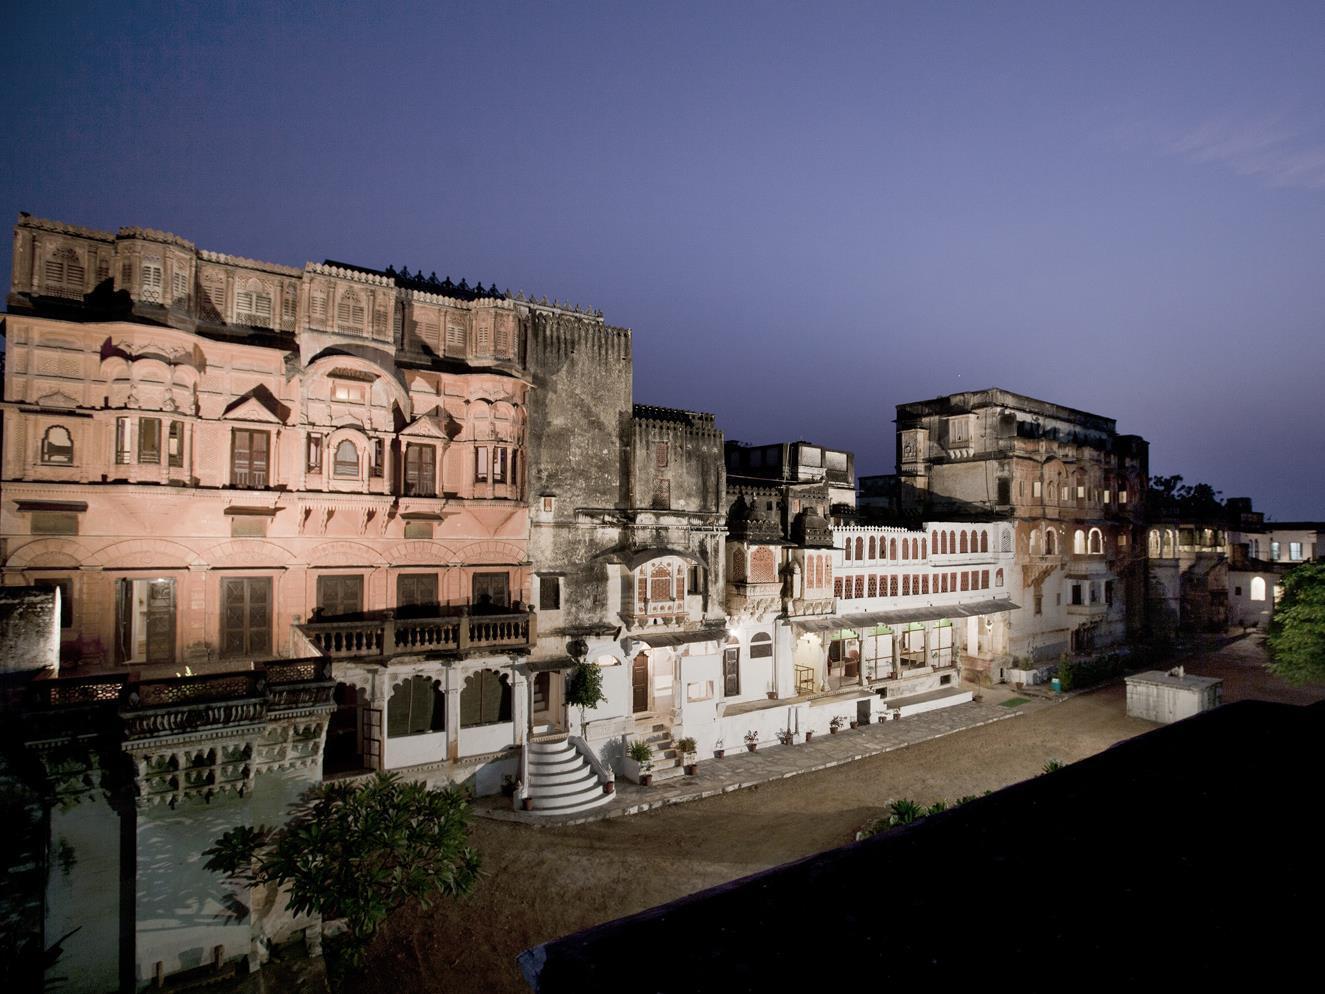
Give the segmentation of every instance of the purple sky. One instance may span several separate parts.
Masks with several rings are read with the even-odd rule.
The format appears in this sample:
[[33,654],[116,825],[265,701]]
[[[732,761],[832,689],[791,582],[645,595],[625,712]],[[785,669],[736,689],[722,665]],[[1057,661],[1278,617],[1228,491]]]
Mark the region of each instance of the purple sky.
[[[0,215],[28,212],[101,228],[130,224],[167,228],[211,249],[292,264],[327,258],[410,266],[595,306],[635,332],[636,400],[716,411],[728,438],[757,442],[802,437],[855,450],[859,472],[892,471],[895,404],[992,384],[1110,416],[1151,441],[1152,471],[1206,481],[1281,518],[1325,516],[1325,419],[1319,399],[1325,356],[1325,4],[1205,3],[1181,4],[635,4],[391,5],[389,15],[233,4],[175,6],[26,4],[4,16]],[[8,273],[9,239],[0,240],[0,271]]]

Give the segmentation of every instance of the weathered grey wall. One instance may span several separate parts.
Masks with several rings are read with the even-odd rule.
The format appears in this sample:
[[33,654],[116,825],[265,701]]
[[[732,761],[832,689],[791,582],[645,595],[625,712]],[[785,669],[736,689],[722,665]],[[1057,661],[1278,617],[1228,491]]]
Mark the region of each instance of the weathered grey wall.
[[[530,557],[535,574],[554,571],[562,576],[561,610],[550,620],[555,628],[602,622],[607,612],[608,564],[596,555],[621,543],[621,530],[611,522],[578,512],[625,507],[628,499],[625,467],[632,396],[631,332],[582,317],[532,310],[525,323],[525,360],[535,388],[530,392],[527,478],[531,512]],[[545,513],[542,502],[551,495],[554,509]]]

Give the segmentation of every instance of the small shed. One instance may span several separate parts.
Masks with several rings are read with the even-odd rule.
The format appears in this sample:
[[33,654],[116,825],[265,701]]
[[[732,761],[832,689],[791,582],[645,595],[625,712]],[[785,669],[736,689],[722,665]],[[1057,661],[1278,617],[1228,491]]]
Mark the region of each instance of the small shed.
[[1189,675],[1179,666],[1166,672],[1158,671],[1146,671],[1126,678],[1128,716],[1166,724],[1218,707],[1222,701],[1222,679]]

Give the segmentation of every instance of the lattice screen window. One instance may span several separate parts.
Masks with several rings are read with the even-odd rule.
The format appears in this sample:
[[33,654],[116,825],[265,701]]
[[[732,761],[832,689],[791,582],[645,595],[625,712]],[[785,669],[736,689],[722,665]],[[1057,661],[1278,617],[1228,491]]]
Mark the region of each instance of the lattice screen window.
[[201,287],[203,299],[200,303],[203,316],[218,321],[222,320],[225,312],[225,278],[222,272],[215,270],[208,270],[201,276]]
[[356,333],[361,332],[364,326],[365,316],[365,308],[362,300],[353,290],[345,290],[339,297],[337,303],[337,329]]
[[476,346],[477,352],[481,355],[487,355],[492,353],[492,330],[490,324],[485,321],[479,323],[476,328]]
[[172,301],[176,304],[187,304],[189,294],[188,275],[186,271],[177,269],[172,272]]
[[159,260],[144,260],[141,268],[140,299],[147,302],[158,303],[162,302],[163,284],[163,269]]
[[446,334],[446,354],[462,356],[466,354],[466,334],[463,326],[454,324],[448,324]]
[[282,298],[282,320],[287,326],[292,324],[296,318],[297,302],[297,293],[294,287],[288,285],[284,290]]
[[81,297],[85,290],[85,269],[79,255],[71,248],[61,248],[45,261],[43,276],[44,290],[47,295],[66,297]]
[[495,350],[498,355],[507,356],[511,355],[511,336],[509,327],[503,322],[497,325],[495,332]]
[[322,287],[314,287],[310,293],[310,325],[325,328],[328,317],[328,298],[326,289]]
[[272,297],[265,286],[256,282],[250,282],[246,287],[236,293],[236,319],[237,323],[260,327],[272,327],[273,306]]

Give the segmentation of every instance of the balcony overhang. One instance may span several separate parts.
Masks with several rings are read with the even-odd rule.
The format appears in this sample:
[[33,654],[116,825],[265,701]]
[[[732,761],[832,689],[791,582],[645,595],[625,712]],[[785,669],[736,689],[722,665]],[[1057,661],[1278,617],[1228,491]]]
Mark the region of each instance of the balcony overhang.
[[986,615],[1020,609],[1019,605],[1006,598],[1001,598],[964,603],[888,610],[857,614],[798,620],[793,622],[793,627],[802,632],[821,632],[845,629],[861,629],[883,624],[889,625],[940,620],[952,620]]

